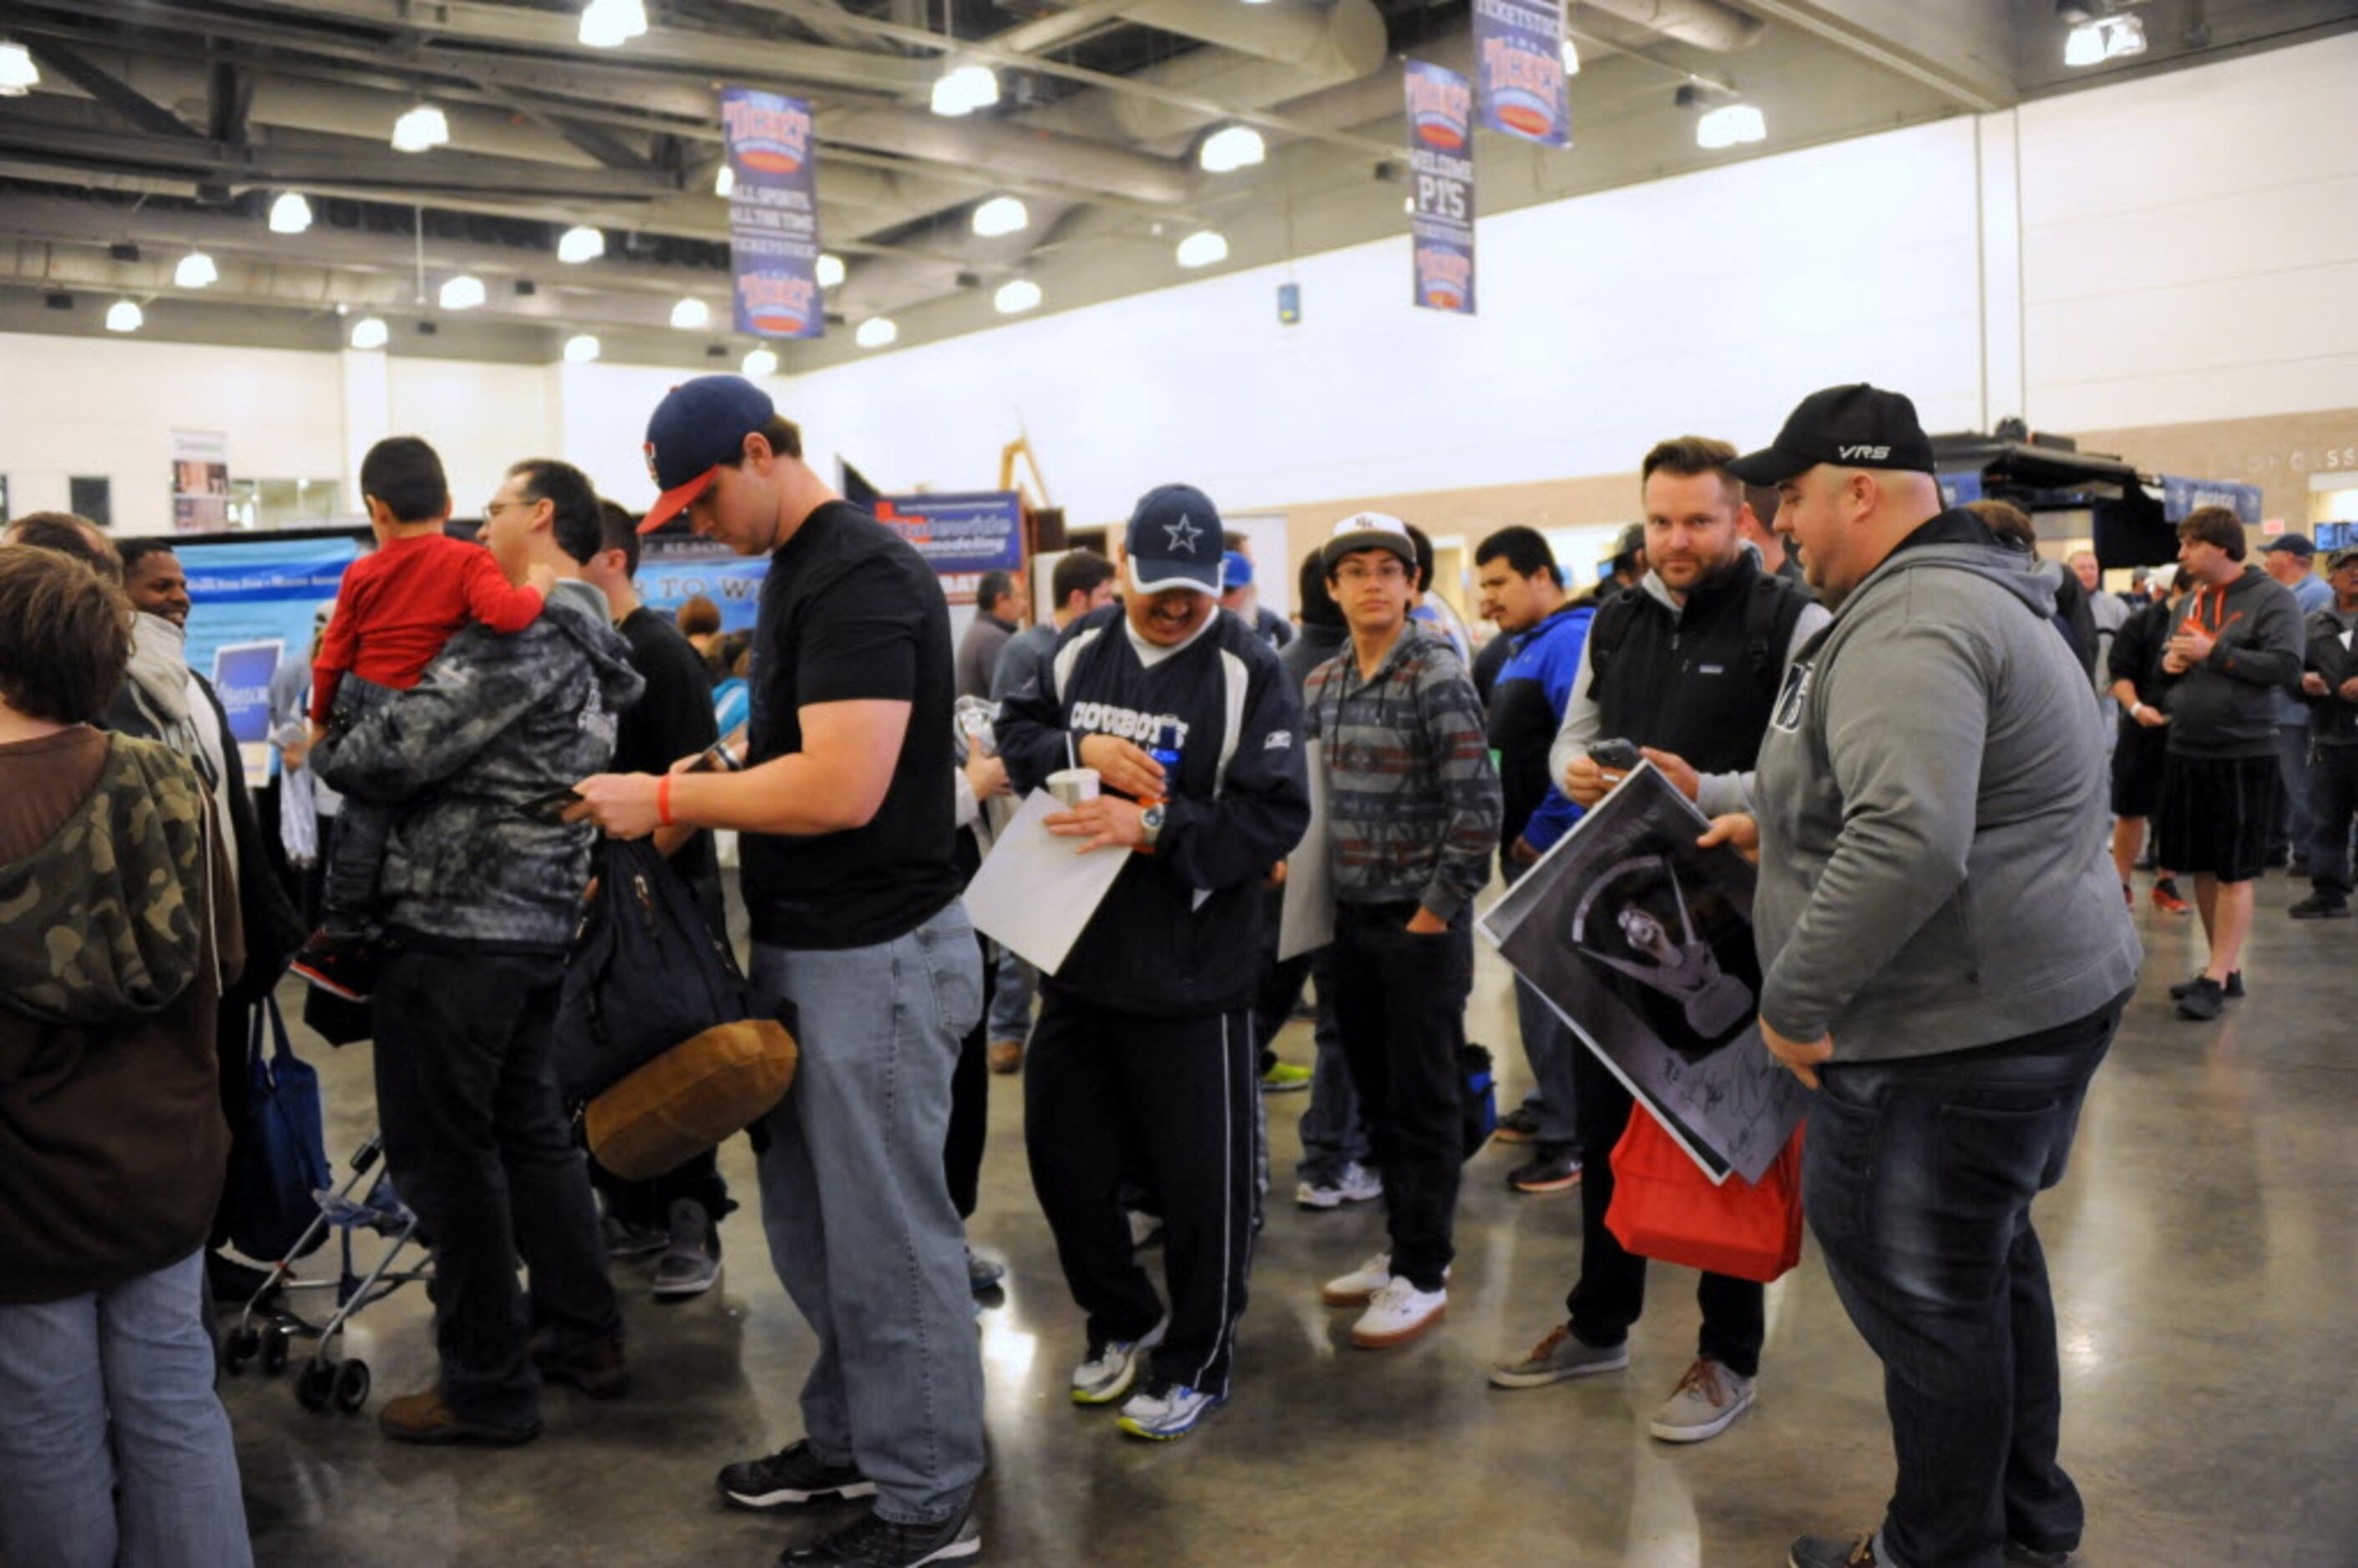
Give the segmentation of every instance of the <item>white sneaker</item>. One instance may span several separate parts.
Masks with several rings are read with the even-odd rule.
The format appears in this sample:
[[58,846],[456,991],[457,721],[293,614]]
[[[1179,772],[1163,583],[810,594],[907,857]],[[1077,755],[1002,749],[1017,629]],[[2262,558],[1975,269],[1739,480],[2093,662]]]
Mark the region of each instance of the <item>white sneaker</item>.
[[1365,1306],[1378,1291],[1391,1281],[1389,1252],[1375,1254],[1355,1270],[1327,1281],[1321,1290],[1322,1300],[1327,1306],[1343,1307]]
[[1447,1313],[1447,1291],[1420,1292],[1404,1277],[1393,1277],[1373,1293],[1365,1311],[1353,1326],[1351,1336],[1354,1346],[1370,1349],[1387,1348],[1406,1343],[1440,1323]]
[[1298,1206],[1308,1209],[1334,1209],[1347,1203],[1360,1203],[1380,1199],[1384,1191],[1381,1177],[1357,1161],[1347,1163],[1331,1183],[1316,1184],[1304,1180],[1297,1184],[1296,1200]]
[[1085,1359],[1076,1367],[1071,1378],[1071,1399],[1076,1404],[1092,1405],[1109,1403],[1122,1397],[1130,1390],[1147,1355],[1163,1342],[1170,1324],[1167,1317],[1135,1341],[1111,1341],[1100,1346],[1093,1346]]

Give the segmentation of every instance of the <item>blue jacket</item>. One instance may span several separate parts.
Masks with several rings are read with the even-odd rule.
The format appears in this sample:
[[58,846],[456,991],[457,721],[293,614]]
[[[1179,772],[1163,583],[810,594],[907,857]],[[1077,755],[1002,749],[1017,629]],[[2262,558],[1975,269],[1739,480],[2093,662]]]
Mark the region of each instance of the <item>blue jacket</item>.
[[1512,651],[1498,675],[1490,696],[1487,728],[1489,744],[1498,752],[1505,810],[1501,824],[1501,854],[1520,837],[1543,854],[1581,817],[1582,809],[1563,795],[1552,775],[1548,756],[1567,707],[1594,611],[1593,603],[1566,605],[1513,639]]

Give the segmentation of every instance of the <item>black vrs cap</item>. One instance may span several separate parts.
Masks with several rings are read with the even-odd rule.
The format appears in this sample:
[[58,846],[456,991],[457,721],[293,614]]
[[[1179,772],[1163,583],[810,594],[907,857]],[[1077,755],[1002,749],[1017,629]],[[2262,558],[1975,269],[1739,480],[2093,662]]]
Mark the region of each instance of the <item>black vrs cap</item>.
[[1851,468],[1935,472],[1931,443],[1921,428],[1914,406],[1907,396],[1863,384],[1853,384],[1813,392],[1794,409],[1770,447],[1732,461],[1727,470],[1744,482],[1774,487],[1822,463]]

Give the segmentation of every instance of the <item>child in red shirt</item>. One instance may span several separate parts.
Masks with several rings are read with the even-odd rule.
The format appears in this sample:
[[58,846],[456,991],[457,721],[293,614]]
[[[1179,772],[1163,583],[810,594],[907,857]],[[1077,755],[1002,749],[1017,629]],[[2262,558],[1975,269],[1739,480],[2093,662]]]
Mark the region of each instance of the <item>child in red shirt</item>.
[[[472,621],[505,635],[520,632],[537,618],[555,577],[546,566],[535,567],[524,586],[511,584],[488,549],[443,533],[451,507],[441,461],[429,445],[416,437],[395,437],[376,443],[362,463],[361,486],[380,547],[347,568],[315,662],[310,713],[315,744],[333,716],[349,717],[384,701],[387,692],[411,688],[451,634]],[[294,960],[294,970],[312,983],[354,1000],[365,998],[374,963],[368,954],[371,912],[392,816],[390,809],[347,798],[339,817],[324,883],[322,923]]]

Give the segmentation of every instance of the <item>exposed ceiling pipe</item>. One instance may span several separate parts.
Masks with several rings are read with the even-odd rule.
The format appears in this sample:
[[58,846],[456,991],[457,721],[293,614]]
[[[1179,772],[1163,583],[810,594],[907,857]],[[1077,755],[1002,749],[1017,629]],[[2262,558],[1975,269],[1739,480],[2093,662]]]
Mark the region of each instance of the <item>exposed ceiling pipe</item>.
[[[1228,0],[1150,0],[1154,7],[1187,13],[1188,26],[1213,32],[1263,9],[1281,12],[1282,29],[1260,36],[1246,27],[1233,36],[1255,39],[1262,49],[1289,50],[1291,58],[1236,52],[1226,45],[1130,73],[1134,81],[1245,108],[1260,108],[1373,73],[1389,56],[1388,27],[1372,0],[1339,0],[1323,12],[1313,6],[1244,6]],[[1098,89],[1022,115],[1024,124],[1102,140],[1152,142],[1184,135],[1216,122],[1219,116],[1128,93]],[[1309,18],[1317,18],[1314,34],[1304,29]]]
[[985,121],[959,124],[932,114],[898,109],[855,107],[831,113],[823,124],[824,140],[931,161],[1005,172],[1073,189],[1102,190],[1144,203],[1184,205],[1195,194],[1195,176],[1178,163],[1004,122]]
[[1589,5],[1683,44],[1721,53],[1740,51],[1757,44],[1766,30],[1766,23],[1721,0],[1579,0],[1582,5]]

